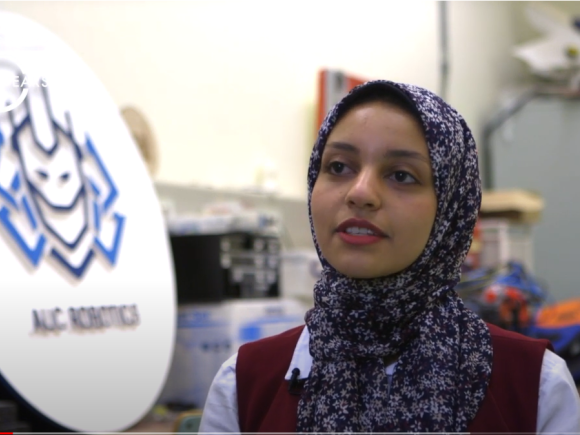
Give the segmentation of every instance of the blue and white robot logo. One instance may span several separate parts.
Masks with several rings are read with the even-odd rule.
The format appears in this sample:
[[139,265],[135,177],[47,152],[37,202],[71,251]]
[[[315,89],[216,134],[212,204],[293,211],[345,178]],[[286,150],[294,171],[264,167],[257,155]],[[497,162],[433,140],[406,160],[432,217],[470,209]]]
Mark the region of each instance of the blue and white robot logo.
[[0,113],[1,117],[8,117],[10,131],[0,131],[0,181],[0,230],[21,259],[30,266],[35,268],[48,259],[76,279],[80,279],[89,267],[96,256],[100,256],[110,266],[116,265],[120,249],[125,219],[115,208],[119,192],[107,168],[89,134],[85,133],[84,140],[78,141],[73,131],[73,123],[69,112],[64,113],[65,122],[59,122],[54,116],[47,87],[40,87],[45,118],[53,140],[48,142],[40,139],[34,120],[36,113],[32,116],[30,97],[26,99],[19,109],[22,115],[19,120],[14,111]]

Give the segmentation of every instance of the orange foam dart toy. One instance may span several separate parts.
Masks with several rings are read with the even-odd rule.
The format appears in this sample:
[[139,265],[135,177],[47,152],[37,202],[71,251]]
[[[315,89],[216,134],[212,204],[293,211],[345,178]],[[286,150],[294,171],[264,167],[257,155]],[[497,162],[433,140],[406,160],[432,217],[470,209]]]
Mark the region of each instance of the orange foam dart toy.
[[537,326],[544,328],[560,328],[580,324],[580,299],[570,299],[542,308],[538,313],[536,321]]

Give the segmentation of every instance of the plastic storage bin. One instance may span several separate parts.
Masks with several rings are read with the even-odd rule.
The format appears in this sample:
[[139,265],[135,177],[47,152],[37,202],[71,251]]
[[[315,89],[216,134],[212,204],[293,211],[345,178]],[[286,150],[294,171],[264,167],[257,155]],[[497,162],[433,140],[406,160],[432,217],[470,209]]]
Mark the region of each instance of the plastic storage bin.
[[297,300],[266,299],[230,300],[220,303],[183,305],[178,307],[178,322],[174,354],[171,368],[163,391],[158,402],[162,404],[174,403],[193,409],[203,408],[212,381],[222,364],[235,353],[242,344],[283,332],[296,326],[304,324],[304,316],[308,308]]
[[480,224],[482,244],[480,263],[482,267],[495,267],[506,263],[511,260],[521,262],[529,273],[534,271],[533,242],[532,224],[518,223],[504,219],[481,219]]
[[311,304],[313,300],[313,293],[314,285],[320,277],[322,267],[317,254],[313,248],[312,250],[291,250],[282,252],[281,256],[280,285],[281,295],[287,298],[295,298]]

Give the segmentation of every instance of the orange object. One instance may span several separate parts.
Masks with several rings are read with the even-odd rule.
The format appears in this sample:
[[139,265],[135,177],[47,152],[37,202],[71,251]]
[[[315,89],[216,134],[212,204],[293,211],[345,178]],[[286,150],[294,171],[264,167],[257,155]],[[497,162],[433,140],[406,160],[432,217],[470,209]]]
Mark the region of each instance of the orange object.
[[324,69],[319,72],[318,81],[318,109],[315,135],[320,127],[326,115],[332,108],[336,104],[356,86],[363,84],[367,81],[340,71]]
[[493,304],[497,301],[498,297],[498,293],[501,288],[497,288],[500,286],[494,285],[491,286],[486,288],[483,293],[484,298],[485,302],[489,304]]
[[500,306],[500,316],[502,320],[508,324],[512,324],[514,319],[512,318],[517,311],[518,319],[518,323],[521,325],[527,325],[530,321],[530,312],[526,298],[519,289],[512,287],[506,287],[504,297]]
[[570,326],[576,324],[580,324],[580,298],[576,299],[572,299],[560,302],[543,308],[538,312],[537,321],[537,326],[542,327],[554,328]]

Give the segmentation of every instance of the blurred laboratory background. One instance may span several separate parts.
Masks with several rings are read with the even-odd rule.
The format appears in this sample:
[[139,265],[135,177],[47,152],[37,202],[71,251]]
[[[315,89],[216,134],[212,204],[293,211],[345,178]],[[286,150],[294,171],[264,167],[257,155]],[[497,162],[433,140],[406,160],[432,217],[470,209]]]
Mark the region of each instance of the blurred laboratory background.
[[[0,12],[15,13],[44,27],[71,48],[104,86],[131,136],[155,194],[168,241],[175,293],[175,340],[165,379],[147,412],[123,430],[146,432],[181,430],[194,431],[212,380],[222,363],[236,352],[241,344],[299,326],[313,303],[312,290],[321,269],[311,238],[306,202],[306,175],[310,153],[320,121],[330,108],[355,85],[378,78],[420,85],[439,94],[463,115],[477,140],[484,190],[481,213],[458,292],[486,321],[533,336],[550,338],[556,350],[567,361],[576,381],[580,383],[580,276],[579,272],[580,222],[580,2],[453,2],[419,1],[293,2],[253,0],[201,0],[185,2],[30,2],[0,1]],[[2,405],[6,410],[4,427],[45,428],[21,402],[6,394]],[[8,38],[0,28],[0,56]]]

